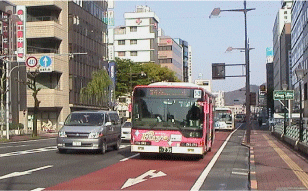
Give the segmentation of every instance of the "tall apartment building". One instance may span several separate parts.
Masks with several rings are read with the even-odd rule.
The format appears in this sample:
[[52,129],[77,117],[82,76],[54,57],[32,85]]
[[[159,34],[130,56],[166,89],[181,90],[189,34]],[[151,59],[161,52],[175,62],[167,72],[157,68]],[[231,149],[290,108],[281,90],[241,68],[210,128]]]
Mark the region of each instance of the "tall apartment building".
[[[292,37],[291,35],[292,58],[291,66],[292,74],[292,84],[295,91],[295,97],[293,106],[294,112],[299,112],[300,105],[299,84],[298,79],[296,76],[295,71],[297,68],[301,68],[307,71],[308,67],[308,52],[304,50],[306,50],[308,46],[307,41],[308,43],[308,26],[304,23],[307,23],[308,19],[307,15],[308,13],[308,1],[294,1],[292,8],[292,18],[291,31]],[[307,76],[304,71],[304,77],[301,85],[303,94],[302,98],[302,102],[304,111],[304,117],[308,117],[308,111],[307,88],[307,80],[308,82]]]
[[158,48],[159,46],[158,57],[159,63],[162,67],[166,67],[175,72],[175,76],[180,80],[183,81],[183,63],[182,48],[175,40],[168,36],[160,36],[159,39]]
[[137,6],[135,12],[127,13],[124,14],[125,22],[125,26],[119,26],[114,28],[114,40],[113,38],[114,46],[114,56],[124,59],[129,59],[137,63],[145,63],[152,62],[158,64],[158,27],[159,19],[154,12],[150,11],[150,7],[144,6]]
[[188,42],[183,40],[179,38],[175,38],[174,40],[182,47],[183,63],[183,80],[184,82],[188,82]]
[[191,83],[192,83],[193,79],[192,78],[192,48],[190,44],[188,47],[188,63],[187,61],[188,69],[188,82]]
[[[274,23],[273,30],[273,46],[274,56],[273,60],[274,76],[274,89],[277,90],[282,90],[282,84],[287,83],[288,83],[288,81],[289,75],[286,76],[286,71],[289,69],[284,67],[288,67],[288,57],[287,59],[285,58],[289,56],[288,52],[290,49],[288,43],[290,33],[289,32],[289,23],[291,23],[291,13],[292,1],[290,0],[283,0],[282,5],[278,12]],[[281,104],[277,101],[275,101],[274,105],[276,113],[277,112],[282,108]]]
[[[58,128],[58,122],[63,122],[67,116],[71,111],[88,108],[95,108],[94,102],[81,103],[79,93],[81,88],[86,86],[90,80],[92,72],[103,68],[107,68],[107,43],[106,45],[107,26],[103,21],[104,12],[107,10],[107,1],[13,1],[16,5],[25,5],[26,31],[26,49],[27,57],[31,56],[36,58],[40,67],[40,73],[36,78],[37,86],[42,89],[38,93],[38,99],[40,102],[40,108],[38,116],[38,130],[47,124],[54,129]],[[27,90],[28,117],[30,129],[32,125],[34,102],[32,95],[32,90]],[[86,55],[77,53],[87,53]]]

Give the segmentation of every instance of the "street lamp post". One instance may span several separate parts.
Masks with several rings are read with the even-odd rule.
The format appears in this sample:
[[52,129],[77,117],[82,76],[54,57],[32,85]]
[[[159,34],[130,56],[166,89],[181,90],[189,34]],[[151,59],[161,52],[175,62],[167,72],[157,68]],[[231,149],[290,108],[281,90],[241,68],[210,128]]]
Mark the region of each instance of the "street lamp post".
[[246,139],[246,143],[249,144],[250,144],[250,133],[251,129],[250,124],[250,82],[249,63],[249,51],[247,33],[247,12],[253,10],[255,10],[255,8],[251,8],[247,9],[246,4],[246,0],[244,0],[244,9],[236,9],[226,10],[222,10],[219,8],[214,8],[210,16],[211,19],[211,16],[217,16],[221,13],[220,12],[226,11],[231,12],[242,12],[244,13],[245,31],[245,56],[246,74],[246,124],[247,128]]
[[[284,93],[284,130],[283,134],[285,137],[286,133],[286,128],[287,130],[286,121],[286,92],[285,92]],[[288,86],[288,85],[284,83],[283,85],[282,83],[282,89],[285,91],[286,91]]]
[[302,79],[304,75],[304,70],[300,68],[301,69],[296,69],[295,71],[299,84],[300,94],[300,98],[299,102],[300,106],[300,112],[299,127],[299,140],[300,142],[303,141],[303,131],[302,116],[303,115],[302,108],[302,89],[301,87]]

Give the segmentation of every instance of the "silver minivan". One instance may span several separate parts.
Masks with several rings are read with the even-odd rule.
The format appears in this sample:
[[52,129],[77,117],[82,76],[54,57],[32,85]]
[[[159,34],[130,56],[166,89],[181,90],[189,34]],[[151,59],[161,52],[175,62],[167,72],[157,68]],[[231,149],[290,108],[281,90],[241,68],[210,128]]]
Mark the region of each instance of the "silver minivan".
[[64,153],[68,150],[99,150],[103,153],[105,153],[108,147],[112,146],[114,149],[118,150],[120,146],[121,142],[121,125],[119,117],[116,111],[104,111],[101,110],[97,111],[78,111],[70,113],[64,123],[63,127],[59,130],[57,140],[57,146],[59,153]]

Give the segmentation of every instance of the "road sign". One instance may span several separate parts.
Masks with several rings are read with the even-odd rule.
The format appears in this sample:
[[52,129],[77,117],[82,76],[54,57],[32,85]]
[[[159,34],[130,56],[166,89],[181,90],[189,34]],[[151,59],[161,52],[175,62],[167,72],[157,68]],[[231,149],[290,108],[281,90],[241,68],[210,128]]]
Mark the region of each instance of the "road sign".
[[276,100],[294,100],[294,90],[277,90],[275,91],[274,91],[273,95],[273,99]]
[[42,56],[39,61],[41,66],[43,67],[47,67],[51,66],[52,61],[50,57],[48,56]]
[[38,62],[36,58],[37,57],[31,56],[27,58],[26,62],[26,66],[29,67],[36,67]]

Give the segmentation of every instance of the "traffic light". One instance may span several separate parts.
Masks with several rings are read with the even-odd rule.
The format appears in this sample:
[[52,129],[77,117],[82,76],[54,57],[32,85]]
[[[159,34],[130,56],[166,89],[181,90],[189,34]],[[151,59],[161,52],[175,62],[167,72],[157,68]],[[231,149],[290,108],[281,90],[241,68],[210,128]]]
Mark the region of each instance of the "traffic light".
[[256,93],[254,92],[250,92],[250,105],[256,105]]
[[266,86],[265,85],[261,85],[260,88],[260,92],[265,93],[266,93]]
[[220,79],[225,79],[225,63],[212,63],[212,78],[213,80]]

